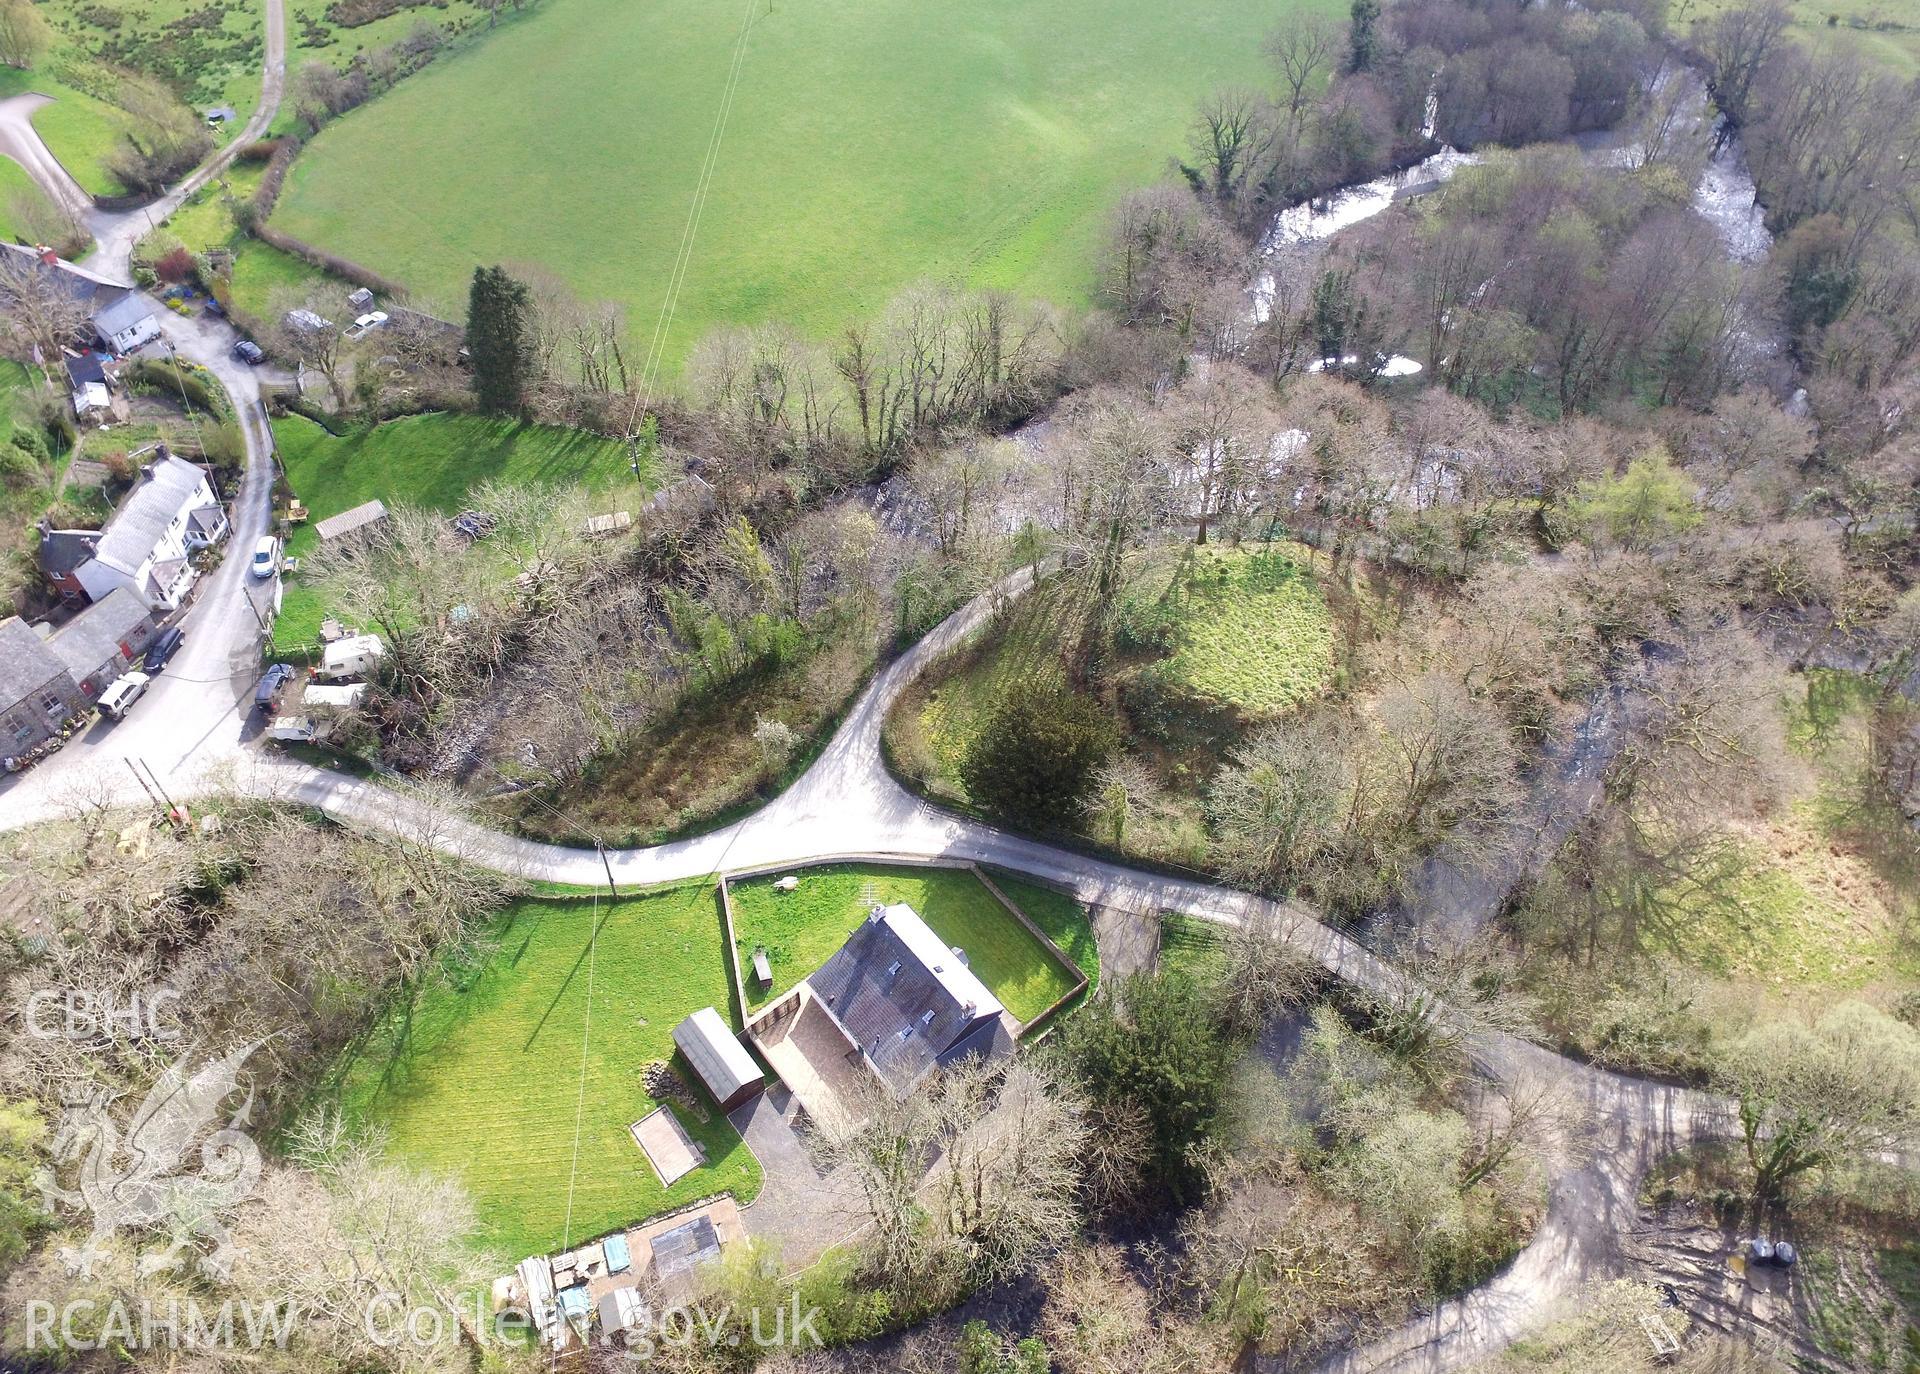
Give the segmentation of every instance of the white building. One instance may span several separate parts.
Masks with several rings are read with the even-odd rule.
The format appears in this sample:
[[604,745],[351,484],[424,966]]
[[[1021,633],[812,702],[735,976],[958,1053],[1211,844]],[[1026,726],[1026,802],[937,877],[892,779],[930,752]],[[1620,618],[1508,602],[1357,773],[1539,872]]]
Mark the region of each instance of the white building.
[[135,292],[129,292],[97,311],[92,315],[92,324],[102,344],[115,355],[123,355],[158,337],[161,331],[157,317],[143,296]]
[[71,574],[92,601],[99,602],[119,586],[128,589],[154,609],[177,610],[197,576],[191,554],[224,538],[228,527],[205,471],[168,453],[143,469],[141,480],[92,543],[91,553]]

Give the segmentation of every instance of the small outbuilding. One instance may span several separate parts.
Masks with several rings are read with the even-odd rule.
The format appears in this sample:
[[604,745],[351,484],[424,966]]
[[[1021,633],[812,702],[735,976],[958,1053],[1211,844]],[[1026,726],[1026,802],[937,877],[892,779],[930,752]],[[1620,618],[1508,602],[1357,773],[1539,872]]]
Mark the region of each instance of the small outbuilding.
[[582,534],[589,539],[611,536],[627,531],[633,525],[631,513],[627,511],[615,511],[589,517],[582,526]]
[[117,357],[130,352],[159,337],[160,327],[157,319],[143,296],[130,291],[95,312],[90,321],[101,344]]
[[327,645],[323,652],[322,662],[315,675],[323,680],[335,682],[361,677],[377,672],[385,653],[384,643],[377,635],[367,634],[338,640]]
[[361,533],[376,527],[387,520],[388,512],[382,501],[374,499],[316,522],[314,528],[322,543],[329,543],[350,535]]
[[680,1023],[673,1032],[674,1042],[711,1095],[723,1110],[729,1110],[750,1098],[764,1087],[762,1075],[757,1063],[713,1007],[707,1007],[695,1012]]

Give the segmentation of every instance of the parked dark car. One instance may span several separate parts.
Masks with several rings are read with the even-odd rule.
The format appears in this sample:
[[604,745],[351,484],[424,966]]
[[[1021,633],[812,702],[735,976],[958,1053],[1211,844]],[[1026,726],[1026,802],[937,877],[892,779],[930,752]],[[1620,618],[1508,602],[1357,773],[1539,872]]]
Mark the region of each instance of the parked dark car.
[[255,343],[249,340],[241,339],[232,348],[232,356],[237,360],[252,365],[257,365],[264,361],[265,357],[264,351]]
[[150,674],[160,671],[177,651],[184,639],[184,630],[178,626],[169,626],[159,632],[146,650],[143,663],[144,670]]
[[294,667],[285,663],[276,663],[269,667],[258,681],[254,697],[255,708],[264,712],[270,710],[281,688],[295,673]]

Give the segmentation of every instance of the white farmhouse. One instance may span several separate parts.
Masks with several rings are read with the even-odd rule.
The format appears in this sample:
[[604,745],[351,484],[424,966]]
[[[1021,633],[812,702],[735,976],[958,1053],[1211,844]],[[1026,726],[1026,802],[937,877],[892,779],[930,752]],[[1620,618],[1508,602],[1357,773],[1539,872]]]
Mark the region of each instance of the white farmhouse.
[[114,355],[125,355],[157,337],[161,332],[157,317],[145,297],[135,292],[128,292],[92,314],[92,325],[102,344]]
[[190,555],[226,536],[228,525],[205,471],[171,454],[165,454],[142,470],[142,478],[103,529],[91,537],[91,548],[72,570],[71,577],[91,601],[100,602],[117,587],[127,588],[155,610],[178,609],[197,576]]

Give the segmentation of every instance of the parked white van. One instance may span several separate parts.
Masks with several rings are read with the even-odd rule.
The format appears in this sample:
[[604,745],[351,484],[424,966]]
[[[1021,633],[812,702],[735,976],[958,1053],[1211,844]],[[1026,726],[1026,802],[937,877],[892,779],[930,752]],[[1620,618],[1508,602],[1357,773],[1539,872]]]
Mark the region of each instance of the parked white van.
[[116,721],[124,719],[126,712],[145,692],[151,680],[148,674],[138,671],[131,671],[118,678],[102,693],[98,703],[99,710]]

